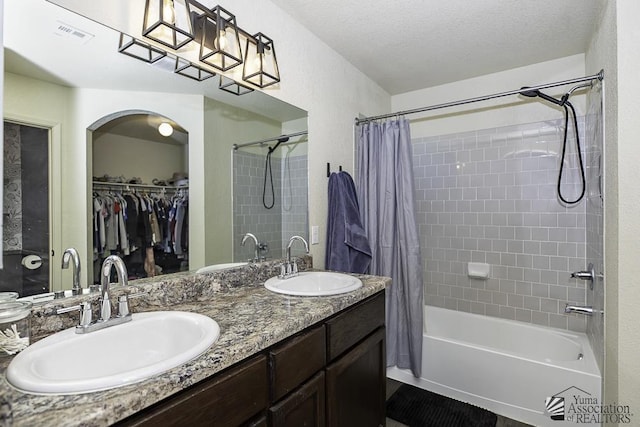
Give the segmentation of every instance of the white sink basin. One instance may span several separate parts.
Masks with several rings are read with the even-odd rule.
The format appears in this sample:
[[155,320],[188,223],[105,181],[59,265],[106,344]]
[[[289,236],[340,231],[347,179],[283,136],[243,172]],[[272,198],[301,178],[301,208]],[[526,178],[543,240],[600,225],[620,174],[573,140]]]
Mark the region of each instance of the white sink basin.
[[200,355],[218,340],[220,330],[217,322],[206,316],[195,313],[172,311],[161,311],[146,313],[134,313],[132,321],[86,334],[76,334],[74,328],[61,331],[33,344],[17,355],[11,362],[7,370],[7,381],[23,392],[41,394],[75,394],[109,389],[141,381],[178,366]]
[[249,264],[246,262],[235,262],[233,263],[224,263],[211,265],[203,267],[197,270],[196,273],[197,274],[205,273],[215,271],[232,268],[243,266]]
[[330,272],[302,272],[298,275],[287,279],[280,279],[277,277],[273,277],[267,280],[264,286],[269,290],[278,293],[299,296],[324,296],[340,294],[350,292],[362,287],[362,281],[356,277],[345,274]]

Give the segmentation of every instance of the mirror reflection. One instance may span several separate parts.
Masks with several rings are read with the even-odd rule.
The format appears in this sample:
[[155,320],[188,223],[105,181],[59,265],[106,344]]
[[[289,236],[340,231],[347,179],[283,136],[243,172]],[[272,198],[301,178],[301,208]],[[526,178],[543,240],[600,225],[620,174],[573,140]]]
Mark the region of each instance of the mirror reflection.
[[[238,262],[264,258],[283,258],[289,238],[294,235],[306,236],[308,228],[308,215],[307,196],[308,192],[306,135],[298,135],[285,140],[276,141],[262,147],[255,145],[241,147],[233,152],[233,220],[234,234],[241,244],[234,246],[234,260]],[[299,247],[291,252],[302,251]],[[249,232],[254,236],[245,236]]]
[[113,254],[120,256],[125,263],[130,280],[187,270],[189,265],[188,233],[189,229],[188,202],[189,198],[188,155],[188,134],[181,126],[170,119],[154,114],[124,113],[102,125],[93,132],[92,185],[92,218],[93,222],[94,284],[100,281],[98,273],[104,259]]
[[[84,289],[94,282],[94,262],[112,250],[123,251],[122,247],[102,246],[96,229],[94,193],[143,194],[156,201],[156,197],[172,200],[183,185],[182,197],[188,194],[187,228],[183,256],[163,265],[158,260],[165,254],[176,255],[175,240],[166,243],[167,233],[158,235],[159,251],[153,244],[154,265],[149,264],[150,257],[139,256],[136,277],[227,263],[252,257],[253,247],[240,244],[245,233],[253,233],[268,245],[262,256],[280,258],[283,239],[293,233],[307,235],[307,190],[296,184],[306,183],[306,138],[300,136],[277,148],[271,156],[274,206],[268,214],[278,213],[269,230],[261,229],[261,213],[240,203],[243,195],[262,198],[267,148],[278,142],[243,148],[236,154],[231,146],[306,130],[306,112],[257,91],[239,97],[219,90],[216,78],[198,82],[167,71],[166,65],[151,66],[117,53],[119,33],[42,0],[23,0],[5,2],[4,27],[5,74],[4,101],[5,126],[19,126],[4,132],[14,141],[8,145],[5,137],[5,172],[13,169],[6,166],[16,155],[23,134],[42,133],[38,154],[47,167],[33,166],[27,158],[28,144],[20,148],[21,210],[5,201],[16,187],[17,161],[10,178],[5,174],[4,219],[22,232],[21,244],[8,232],[3,239],[5,269],[0,272],[0,291],[17,290],[22,296],[71,288],[73,271],[61,269],[61,255],[68,246],[79,249],[82,267],[81,284]],[[256,156],[256,168],[244,179],[239,167],[241,152]],[[32,231],[47,243],[38,246],[28,243],[27,231]],[[36,206],[48,215],[41,220],[25,219]],[[170,137],[160,135],[158,127],[164,121],[174,128]],[[37,168],[47,176],[34,186],[29,181]],[[84,36],[78,41],[60,28],[71,28]],[[25,188],[38,190],[34,200]],[[31,269],[37,271],[38,279],[30,278]]]

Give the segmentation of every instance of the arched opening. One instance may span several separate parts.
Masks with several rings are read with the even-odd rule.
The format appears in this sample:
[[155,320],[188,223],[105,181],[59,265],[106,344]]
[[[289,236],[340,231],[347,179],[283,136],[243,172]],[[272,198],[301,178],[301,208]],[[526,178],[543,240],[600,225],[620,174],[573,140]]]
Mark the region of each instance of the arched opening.
[[125,262],[130,280],[187,270],[189,266],[188,245],[188,227],[189,223],[188,202],[189,189],[188,132],[172,119],[150,111],[128,110],[113,113],[98,120],[88,127],[87,148],[91,194],[89,214],[90,228],[88,239],[93,252],[93,283],[99,283],[99,268],[104,258],[112,254],[119,255]]

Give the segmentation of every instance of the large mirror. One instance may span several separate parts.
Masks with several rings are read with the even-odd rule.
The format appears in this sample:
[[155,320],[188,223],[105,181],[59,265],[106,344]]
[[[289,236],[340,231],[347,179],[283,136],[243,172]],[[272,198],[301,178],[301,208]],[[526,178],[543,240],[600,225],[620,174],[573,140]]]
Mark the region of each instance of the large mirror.
[[[99,263],[101,254],[94,248],[101,235],[96,227],[96,194],[132,192],[150,197],[161,196],[171,200],[178,192],[188,200],[185,256],[170,271],[194,269],[253,258],[254,244],[240,244],[245,233],[252,233],[266,246],[260,255],[275,258],[282,256],[283,242],[292,234],[308,233],[306,177],[306,112],[258,91],[238,96],[219,90],[218,76],[199,82],[173,73],[171,60],[150,65],[116,52],[121,33],[43,0],[8,0],[4,4],[5,85],[4,89],[5,165],[10,164],[4,177],[5,195],[3,206],[5,233],[3,244],[5,267],[0,273],[0,291],[13,290],[25,295],[72,288],[72,272],[61,268],[63,250],[71,246],[79,250],[82,268],[81,283],[84,288],[94,281],[94,263]],[[272,176],[265,176],[266,154],[278,141],[245,145],[284,134],[301,134],[280,145],[270,158]],[[172,137],[159,136],[158,126],[165,121],[173,127]],[[266,183],[270,208],[257,206]],[[263,228],[262,214],[273,217],[269,227]],[[146,274],[142,257],[143,267],[136,278]],[[105,248],[102,254],[121,250]],[[37,220],[32,216],[37,209],[41,213]],[[154,269],[153,275],[167,269]],[[233,144],[243,145],[234,151]]]

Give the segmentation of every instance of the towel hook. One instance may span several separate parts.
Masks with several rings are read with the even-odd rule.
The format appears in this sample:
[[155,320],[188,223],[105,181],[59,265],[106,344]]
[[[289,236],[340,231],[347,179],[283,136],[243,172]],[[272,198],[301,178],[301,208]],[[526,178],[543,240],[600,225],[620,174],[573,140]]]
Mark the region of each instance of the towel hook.
[[[331,174],[331,169],[329,161],[327,164],[327,178],[329,178]],[[342,169],[342,165],[339,165],[339,170],[341,173]]]

